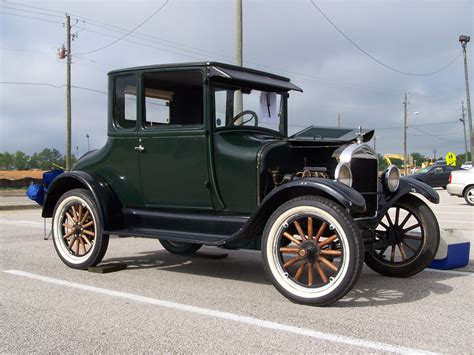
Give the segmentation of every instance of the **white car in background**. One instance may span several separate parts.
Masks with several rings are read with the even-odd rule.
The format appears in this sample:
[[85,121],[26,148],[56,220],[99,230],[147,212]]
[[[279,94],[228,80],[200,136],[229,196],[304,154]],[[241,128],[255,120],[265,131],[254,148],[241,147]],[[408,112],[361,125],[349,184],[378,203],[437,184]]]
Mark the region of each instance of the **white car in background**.
[[471,169],[472,167],[472,162],[470,161],[468,161],[463,164],[461,166],[462,169]]
[[456,196],[463,197],[469,205],[474,206],[474,169],[470,168],[469,170],[458,170],[452,171],[449,177],[449,182],[447,186],[447,190],[450,195],[454,195]]

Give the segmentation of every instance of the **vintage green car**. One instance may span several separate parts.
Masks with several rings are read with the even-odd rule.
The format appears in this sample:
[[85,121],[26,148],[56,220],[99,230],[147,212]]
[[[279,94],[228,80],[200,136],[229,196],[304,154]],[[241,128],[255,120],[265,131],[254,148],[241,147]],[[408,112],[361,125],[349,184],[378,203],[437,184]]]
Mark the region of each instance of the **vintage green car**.
[[288,100],[290,91],[303,91],[287,78],[255,70],[214,62],[147,66],[109,72],[108,122],[108,138],[104,148],[84,154],[71,171],[60,175],[50,185],[45,198],[42,215],[52,218],[54,246],[61,260],[71,268],[82,269],[98,264],[106,252],[110,235],[158,238],[165,249],[176,254],[194,253],[203,245],[235,249],[261,249],[266,273],[273,284],[283,295],[295,302],[319,305],[327,305],[343,297],[356,283],[364,263],[383,275],[405,277],[418,273],[432,261],[439,244],[439,227],[433,212],[414,192],[437,204],[439,200],[437,193],[428,186],[418,181],[401,178],[397,167],[391,166],[379,177],[377,155],[365,142],[371,139],[374,131],[328,128],[313,126],[288,137]]

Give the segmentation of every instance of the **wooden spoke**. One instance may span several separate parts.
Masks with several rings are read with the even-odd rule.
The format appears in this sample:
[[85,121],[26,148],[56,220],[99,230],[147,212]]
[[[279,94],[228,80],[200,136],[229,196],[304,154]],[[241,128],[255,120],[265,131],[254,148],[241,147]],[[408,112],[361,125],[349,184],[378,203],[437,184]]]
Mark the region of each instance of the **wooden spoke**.
[[307,221],[308,229],[308,239],[312,239],[313,231],[313,221],[312,217],[308,217]]
[[298,254],[301,249],[299,248],[295,248],[281,247],[280,250],[281,253]]
[[337,235],[335,234],[330,237],[326,239],[322,242],[318,244],[318,247],[321,248],[326,245],[330,244],[331,243],[336,239],[337,239]]
[[63,227],[69,228],[73,228],[75,226],[65,223],[63,223]]
[[394,262],[395,256],[395,245],[392,245],[391,252],[390,260],[393,262]]
[[293,223],[295,226],[302,240],[305,240],[306,238],[306,237],[302,228],[299,222],[298,221],[294,221]]
[[91,246],[92,244],[87,236],[83,235],[81,237],[85,242],[87,245]]
[[400,208],[398,207],[396,207],[395,222],[394,220],[395,225],[398,225],[400,210]]
[[83,230],[83,233],[93,237],[95,237],[95,234],[94,233],[87,230]]
[[412,230],[417,228],[421,226],[419,225],[421,224],[417,223],[416,224],[405,229],[402,231],[405,233]]
[[327,249],[329,250],[322,250],[320,251],[320,255],[328,255],[338,257],[342,255],[342,252],[339,250],[331,250]]
[[288,261],[283,265],[285,269],[286,268],[287,268],[294,264],[300,260],[302,259],[298,256],[294,258],[293,258]]
[[94,225],[94,221],[92,220],[87,223],[83,225],[82,224],[82,228],[84,228],[84,229],[89,227],[93,225]]
[[296,273],[294,277],[294,279],[298,281],[302,274],[304,270],[305,266],[304,262],[303,264],[301,264]]
[[313,284],[313,265],[311,263],[307,263],[308,275],[308,286],[312,286]]
[[77,257],[79,254],[79,249],[80,245],[79,240],[81,239],[76,239],[76,250],[75,248],[76,252]]
[[379,251],[378,255],[379,254],[381,257],[383,255],[388,248],[388,246],[383,248]]
[[323,222],[318,231],[314,239],[315,239],[317,243],[318,242],[320,238],[326,229],[327,227],[327,223],[325,222]]
[[420,236],[408,235],[404,235],[405,240],[406,239],[416,240],[420,240],[423,238]]
[[80,222],[82,218],[83,211],[83,207],[82,204],[79,204],[78,218],[78,222]]
[[337,271],[338,269],[335,265],[323,256],[321,256],[319,257],[319,261],[320,261],[324,264],[329,268],[334,271]]
[[381,227],[382,226],[387,230],[389,230],[389,225],[388,227],[385,223],[381,222],[380,223]]
[[415,253],[416,253],[416,250],[411,246],[407,243],[402,241],[402,244]]
[[402,244],[400,243],[397,244],[401,254],[403,260],[406,260],[407,258],[405,251]]
[[412,215],[412,214],[410,211],[399,226],[402,228],[403,228],[403,227]]
[[300,243],[302,242],[293,237],[290,233],[286,232],[284,232],[283,235],[288,239],[294,243],[300,245],[298,244],[302,244]]
[[393,223],[388,213],[388,211],[385,215],[386,218],[388,222],[390,227],[394,226],[393,225]]
[[75,237],[74,239],[73,237],[70,242],[69,240],[69,242],[68,247],[71,251],[74,244],[76,241]]
[[70,221],[74,222],[75,221],[73,217],[68,213],[70,212],[67,212],[65,213],[68,219],[68,221]]
[[83,251],[84,251],[82,255],[86,253],[86,250],[84,242],[82,239],[82,238],[77,239],[79,240],[80,247],[82,247]]
[[320,266],[318,262],[316,262],[315,265],[317,271],[320,277],[324,284],[328,282],[328,279],[325,273]]
[[86,210],[86,211],[83,216],[80,222],[80,224],[84,224],[85,221],[89,215],[89,210]]
[[75,233],[75,231],[73,230],[63,236],[64,239],[66,239]]
[[71,206],[72,211],[73,219],[75,222],[79,222],[78,218],[77,217],[77,213],[74,205]]

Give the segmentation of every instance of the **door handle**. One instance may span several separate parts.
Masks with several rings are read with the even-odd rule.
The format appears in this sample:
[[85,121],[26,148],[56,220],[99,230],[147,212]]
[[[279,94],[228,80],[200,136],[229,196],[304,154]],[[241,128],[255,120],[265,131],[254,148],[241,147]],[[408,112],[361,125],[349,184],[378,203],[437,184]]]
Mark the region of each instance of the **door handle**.
[[134,147],[135,150],[141,152],[145,150],[145,149],[141,144],[138,146]]

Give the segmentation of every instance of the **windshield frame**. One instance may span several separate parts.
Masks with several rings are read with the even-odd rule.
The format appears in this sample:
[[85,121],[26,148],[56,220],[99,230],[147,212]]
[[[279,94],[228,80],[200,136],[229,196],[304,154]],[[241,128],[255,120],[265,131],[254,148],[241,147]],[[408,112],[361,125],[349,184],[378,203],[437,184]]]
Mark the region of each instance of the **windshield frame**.
[[[214,131],[233,130],[238,130],[257,131],[282,137],[288,137],[288,99],[289,97],[288,90],[281,88],[268,86],[257,83],[224,79],[221,78],[212,80],[212,84],[209,86],[210,92],[211,104],[209,110],[211,114],[211,126]],[[225,125],[220,127],[216,126],[216,99],[215,92],[228,89],[233,90],[237,90],[240,88],[249,90],[255,90],[265,92],[271,92],[280,95],[281,115],[280,120],[278,125],[278,129],[248,125],[226,126]]]

